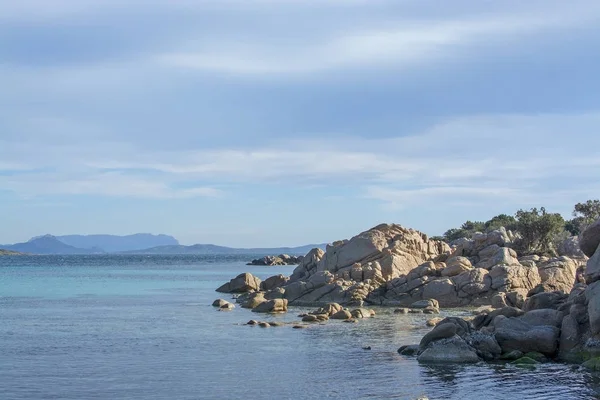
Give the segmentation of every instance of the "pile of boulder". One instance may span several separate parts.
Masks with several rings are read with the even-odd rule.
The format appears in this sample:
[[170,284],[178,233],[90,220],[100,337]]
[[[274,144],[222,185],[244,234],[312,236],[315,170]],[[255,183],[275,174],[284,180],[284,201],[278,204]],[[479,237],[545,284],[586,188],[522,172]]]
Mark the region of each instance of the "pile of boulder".
[[254,259],[246,265],[263,266],[275,266],[296,265],[300,264],[305,256],[291,256],[286,254],[282,254],[278,256],[266,256],[258,259]]
[[[328,245],[326,251],[316,248],[304,256],[291,276],[276,275],[262,282],[250,274],[243,274],[219,288],[218,292],[233,293],[261,292],[263,300],[286,299],[289,305],[304,306],[322,306],[332,302],[351,307],[370,305],[409,308],[416,302],[432,299],[437,301],[439,307],[455,307],[489,305],[497,307],[523,307],[527,298],[535,294],[556,291],[569,292],[576,281],[581,280],[586,258],[572,251],[573,243],[566,247],[571,254],[553,258],[538,256],[521,257],[510,247],[516,236],[503,228],[487,233],[477,233],[470,239],[461,239],[450,247],[446,242],[430,239],[423,233],[394,224],[381,224],[350,239]],[[240,296],[241,301],[246,301],[246,296]]]
[[[597,369],[600,365],[600,290],[600,220],[584,231],[579,240],[581,249],[585,255],[590,257],[584,270],[572,259],[564,257],[546,260],[529,258],[521,264],[537,265],[541,282],[532,290],[521,308],[506,306],[492,311],[484,312],[469,321],[461,318],[447,318],[437,323],[434,329],[423,337],[419,345],[400,347],[399,352],[404,355],[416,355],[421,362],[472,362],[498,360],[508,360],[518,364],[533,364],[553,359],[568,362],[582,363],[587,367]],[[574,274],[575,279],[568,291],[564,289]]]
[[307,314],[302,314],[298,316],[302,318],[302,322],[324,322],[330,319],[337,320],[341,320],[345,322],[355,322],[359,319],[375,317],[375,311],[370,309],[363,308],[359,308],[352,310],[343,307],[337,303],[330,303]]

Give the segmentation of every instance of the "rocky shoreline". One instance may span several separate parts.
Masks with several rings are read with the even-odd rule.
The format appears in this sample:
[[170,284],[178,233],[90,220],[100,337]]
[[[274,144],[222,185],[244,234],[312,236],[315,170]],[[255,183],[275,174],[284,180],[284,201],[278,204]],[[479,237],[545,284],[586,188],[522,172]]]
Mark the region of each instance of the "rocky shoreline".
[[372,315],[367,306],[386,306],[396,308],[396,313],[438,313],[440,308],[489,306],[487,310],[471,319],[454,317],[432,320],[430,325],[436,327],[417,344],[399,348],[401,355],[416,356],[420,362],[464,363],[501,360],[524,364],[533,364],[547,360],[582,363],[591,368],[600,364],[600,324],[600,219],[580,235],[579,239],[571,237],[561,247],[559,256],[520,255],[510,246],[516,238],[515,234],[502,228],[486,233],[478,233],[469,239],[461,239],[449,245],[443,241],[430,239],[423,233],[396,225],[382,224],[347,240],[333,243],[324,251],[314,248],[301,261],[290,277],[279,274],[262,281],[249,273],[241,274],[219,288],[218,292],[235,294],[237,303],[258,313],[274,313],[287,312],[289,306],[320,307],[313,312],[299,316],[306,323],[338,319],[350,322]]

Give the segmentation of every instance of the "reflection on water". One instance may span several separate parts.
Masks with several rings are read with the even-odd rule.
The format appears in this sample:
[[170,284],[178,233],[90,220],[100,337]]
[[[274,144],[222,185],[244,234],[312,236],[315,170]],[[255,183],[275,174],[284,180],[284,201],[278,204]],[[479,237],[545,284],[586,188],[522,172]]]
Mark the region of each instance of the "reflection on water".
[[265,329],[243,325],[249,318],[295,323],[307,308],[293,308],[285,315],[257,315],[239,308],[229,312],[217,312],[209,305],[220,295],[214,292],[215,287],[248,268],[263,278],[276,273],[289,273],[293,267],[245,267],[243,257],[204,261],[200,257],[114,258],[72,257],[53,262],[51,258],[27,259],[23,268],[15,261],[0,261],[0,399],[166,399],[243,399],[247,398],[300,399],[335,398],[360,399],[414,399],[425,395],[430,399],[595,399],[600,382],[597,375],[561,364],[544,364],[529,370],[501,364],[451,365],[419,365],[414,358],[400,356],[396,351],[401,345],[417,343],[426,331],[424,315],[395,315],[388,309],[378,309],[377,317],[351,324],[334,321],[297,331],[289,326]]

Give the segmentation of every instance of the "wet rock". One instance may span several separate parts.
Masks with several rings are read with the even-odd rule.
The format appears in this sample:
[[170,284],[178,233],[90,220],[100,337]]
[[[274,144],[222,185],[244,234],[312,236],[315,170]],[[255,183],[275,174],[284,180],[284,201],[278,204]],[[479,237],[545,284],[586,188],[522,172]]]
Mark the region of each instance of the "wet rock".
[[352,314],[347,310],[341,310],[331,316],[331,319],[338,320],[347,320],[353,318]]
[[257,325],[262,328],[267,328],[271,326],[268,322],[261,322]]
[[444,324],[439,324],[431,331],[425,335],[422,339],[420,343],[420,348],[424,349],[432,342],[443,339],[453,337],[457,332],[457,325],[450,323]]
[[219,307],[218,311],[230,311],[234,309],[235,307],[235,305],[231,303],[227,303]]
[[405,356],[416,356],[418,353],[420,349],[420,345],[406,345],[404,346],[403,346],[398,349],[398,353]]
[[223,299],[216,299],[212,304],[213,307],[217,307],[220,308],[225,305],[229,304],[231,303]]
[[376,314],[374,310],[370,309],[363,308],[359,308],[351,311],[352,317],[355,318],[359,319],[368,318],[374,317]]
[[251,320],[247,322],[247,325],[258,325],[259,322],[255,320]]
[[475,363],[481,361],[475,350],[471,347],[461,338],[457,336],[431,342],[428,346],[417,358],[418,361],[422,363]]
[[242,308],[246,308],[253,309],[257,307],[261,304],[267,301],[264,292],[256,292],[252,293],[248,293],[238,297],[237,301],[241,306]]

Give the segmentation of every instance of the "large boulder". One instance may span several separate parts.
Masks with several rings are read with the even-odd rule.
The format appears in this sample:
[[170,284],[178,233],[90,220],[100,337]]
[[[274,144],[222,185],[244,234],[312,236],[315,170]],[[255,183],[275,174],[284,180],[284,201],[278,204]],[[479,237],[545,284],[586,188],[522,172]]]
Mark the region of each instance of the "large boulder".
[[[523,317],[509,318],[502,316],[497,316],[493,322],[495,338],[505,354],[515,350],[525,353],[534,352],[538,352],[551,357],[557,352],[560,329],[553,325],[541,324],[534,316],[524,320]],[[549,321],[549,323],[554,323],[554,321]]]
[[[584,273],[585,281],[589,284],[600,280],[600,251],[597,250],[591,257],[587,262],[587,265]],[[600,250],[600,245],[599,248]]]
[[578,239],[580,248],[587,257],[592,257],[600,244],[600,219],[591,225],[579,235]]
[[533,267],[526,267],[519,264],[515,265],[509,265],[502,264],[496,265],[490,270],[490,276],[492,280],[491,287],[493,289],[499,291],[509,292],[515,289],[523,289],[530,290],[539,284],[541,281],[537,268]]
[[261,282],[260,287],[261,290],[266,291],[279,287],[283,286],[289,281],[289,277],[287,277],[281,274],[279,274],[270,277],[265,280]]
[[417,359],[420,363],[475,363],[481,361],[475,349],[470,346],[459,336],[453,336],[451,337],[436,341],[430,343],[425,350],[421,352]]
[[452,337],[457,333],[458,328],[455,324],[449,323],[440,323],[431,331],[425,335],[422,339],[419,346],[423,349],[427,348],[430,343],[435,341]]
[[285,299],[274,299],[272,300],[266,301],[260,304],[256,307],[252,309],[253,312],[262,313],[283,313],[287,312],[288,301]]
[[574,260],[565,256],[553,258],[543,263],[538,264],[537,266],[541,281],[541,286],[534,289],[536,292],[549,291],[561,291],[565,293],[569,293],[575,283],[577,270],[580,264]]
[[242,293],[254,291],[258,291],[260,288],[261,280],[249,273],[242,273],[217,289],[216,291],[222,293]]
[[496,245],[492,245],[479,252],[480,262],[476,264],[476,267],[485,269],[490,270],[495,266],[502,265],[510,266],[515,265],[520,265],[517,256],[516,252],[512,249],[505,247],[499,247]]
[[585,291],[585,296],[588,303],[587,307],[590,327],[592,334],[596,335],[600,334],[600,281],[596,281],[587,287]]
[[465,257],[456,256],[451,258],[447,260],[446,264],[446,268],[441,271],[441,275],[445,277],[450,277],[459,275],[464,272],[468,271],[472,269],[472,265],[469,259]]
[[251,309],[255,308],[259,305],[267,301],[265,297],[265,292],[255,292],[251,293],[243,294],[235,300],[240,304],[242,308],[246,308]]
[[319,261],[317,270],[335,273],[346,268],[350,268],[357,263],[363,265],[376,260],[381,268],[381,274],[386,281],[393,279],[401,275],[406,274],[419,265],[426,261],[450,250],[446,243],[429,239],[425,234],[393,224],[381,224],[348,240],[337,242],[329,246],[323,258]]
[[316,272],[318,263],[323,257],[325,253],[322,249],[318,248],[314,248],[302,258],[299,265],[295,269],[290,279],[291,281],[295,281],[300,280],[309,276]]

